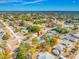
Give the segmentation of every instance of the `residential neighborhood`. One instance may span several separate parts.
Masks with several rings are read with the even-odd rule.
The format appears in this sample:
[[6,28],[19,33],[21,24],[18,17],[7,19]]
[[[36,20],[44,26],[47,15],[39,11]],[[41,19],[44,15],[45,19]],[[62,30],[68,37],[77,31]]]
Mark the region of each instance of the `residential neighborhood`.
[[79,14],[65,14],[49,13],[34,13],[27,12],[23,13],[0,13],[0,59],[79,59]]

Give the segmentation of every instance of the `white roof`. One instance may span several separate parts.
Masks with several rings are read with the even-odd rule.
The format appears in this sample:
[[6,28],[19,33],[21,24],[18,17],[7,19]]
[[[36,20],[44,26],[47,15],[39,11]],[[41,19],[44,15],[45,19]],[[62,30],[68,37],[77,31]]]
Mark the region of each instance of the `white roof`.
[[79,37],[79,32],[72,35],[75,35],[73,36]]
[[52,55],[47,52],[42,52],[38,54],[40,55],[39,56],[38,59],[55,59],[55,56]]
[[69,34],[66,38],[65,36],[66,39],[76,42],[78,39],[70,35]]
[[75,59],[79,59],[79,54],[78,54]]

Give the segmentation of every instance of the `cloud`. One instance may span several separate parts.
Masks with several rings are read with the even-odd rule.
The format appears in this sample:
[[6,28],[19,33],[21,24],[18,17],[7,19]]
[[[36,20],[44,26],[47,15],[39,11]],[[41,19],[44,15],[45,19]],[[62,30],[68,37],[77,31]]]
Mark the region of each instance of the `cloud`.
[[29,4],[38,3],[43,1],[45,0],[37,0],[29,2],[25,2],[22,4]]
[[12,3],[19,4],[17,3],[22,4],[29,4],[38,3],[43,1],[45,0],[0,0],[0,4],[11,3]]

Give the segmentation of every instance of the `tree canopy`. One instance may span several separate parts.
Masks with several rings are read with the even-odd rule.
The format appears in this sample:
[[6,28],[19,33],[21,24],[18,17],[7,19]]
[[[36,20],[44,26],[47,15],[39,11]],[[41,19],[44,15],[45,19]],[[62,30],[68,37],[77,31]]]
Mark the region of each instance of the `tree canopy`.
[[1,39],[6,40],[10,39],[11,36],[10,33],[7,32],[3,37],[3,38]]

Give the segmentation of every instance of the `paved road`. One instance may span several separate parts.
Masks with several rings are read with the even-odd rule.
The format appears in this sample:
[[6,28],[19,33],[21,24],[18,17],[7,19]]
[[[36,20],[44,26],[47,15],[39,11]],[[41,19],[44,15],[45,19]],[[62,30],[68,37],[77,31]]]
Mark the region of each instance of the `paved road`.
[[0,24],[2,24],[8,31],[9,32],[13,35],[11,36],[14,36],[16,39],[16,36],[12,29],[6,24],[1,20],[0,19]]

